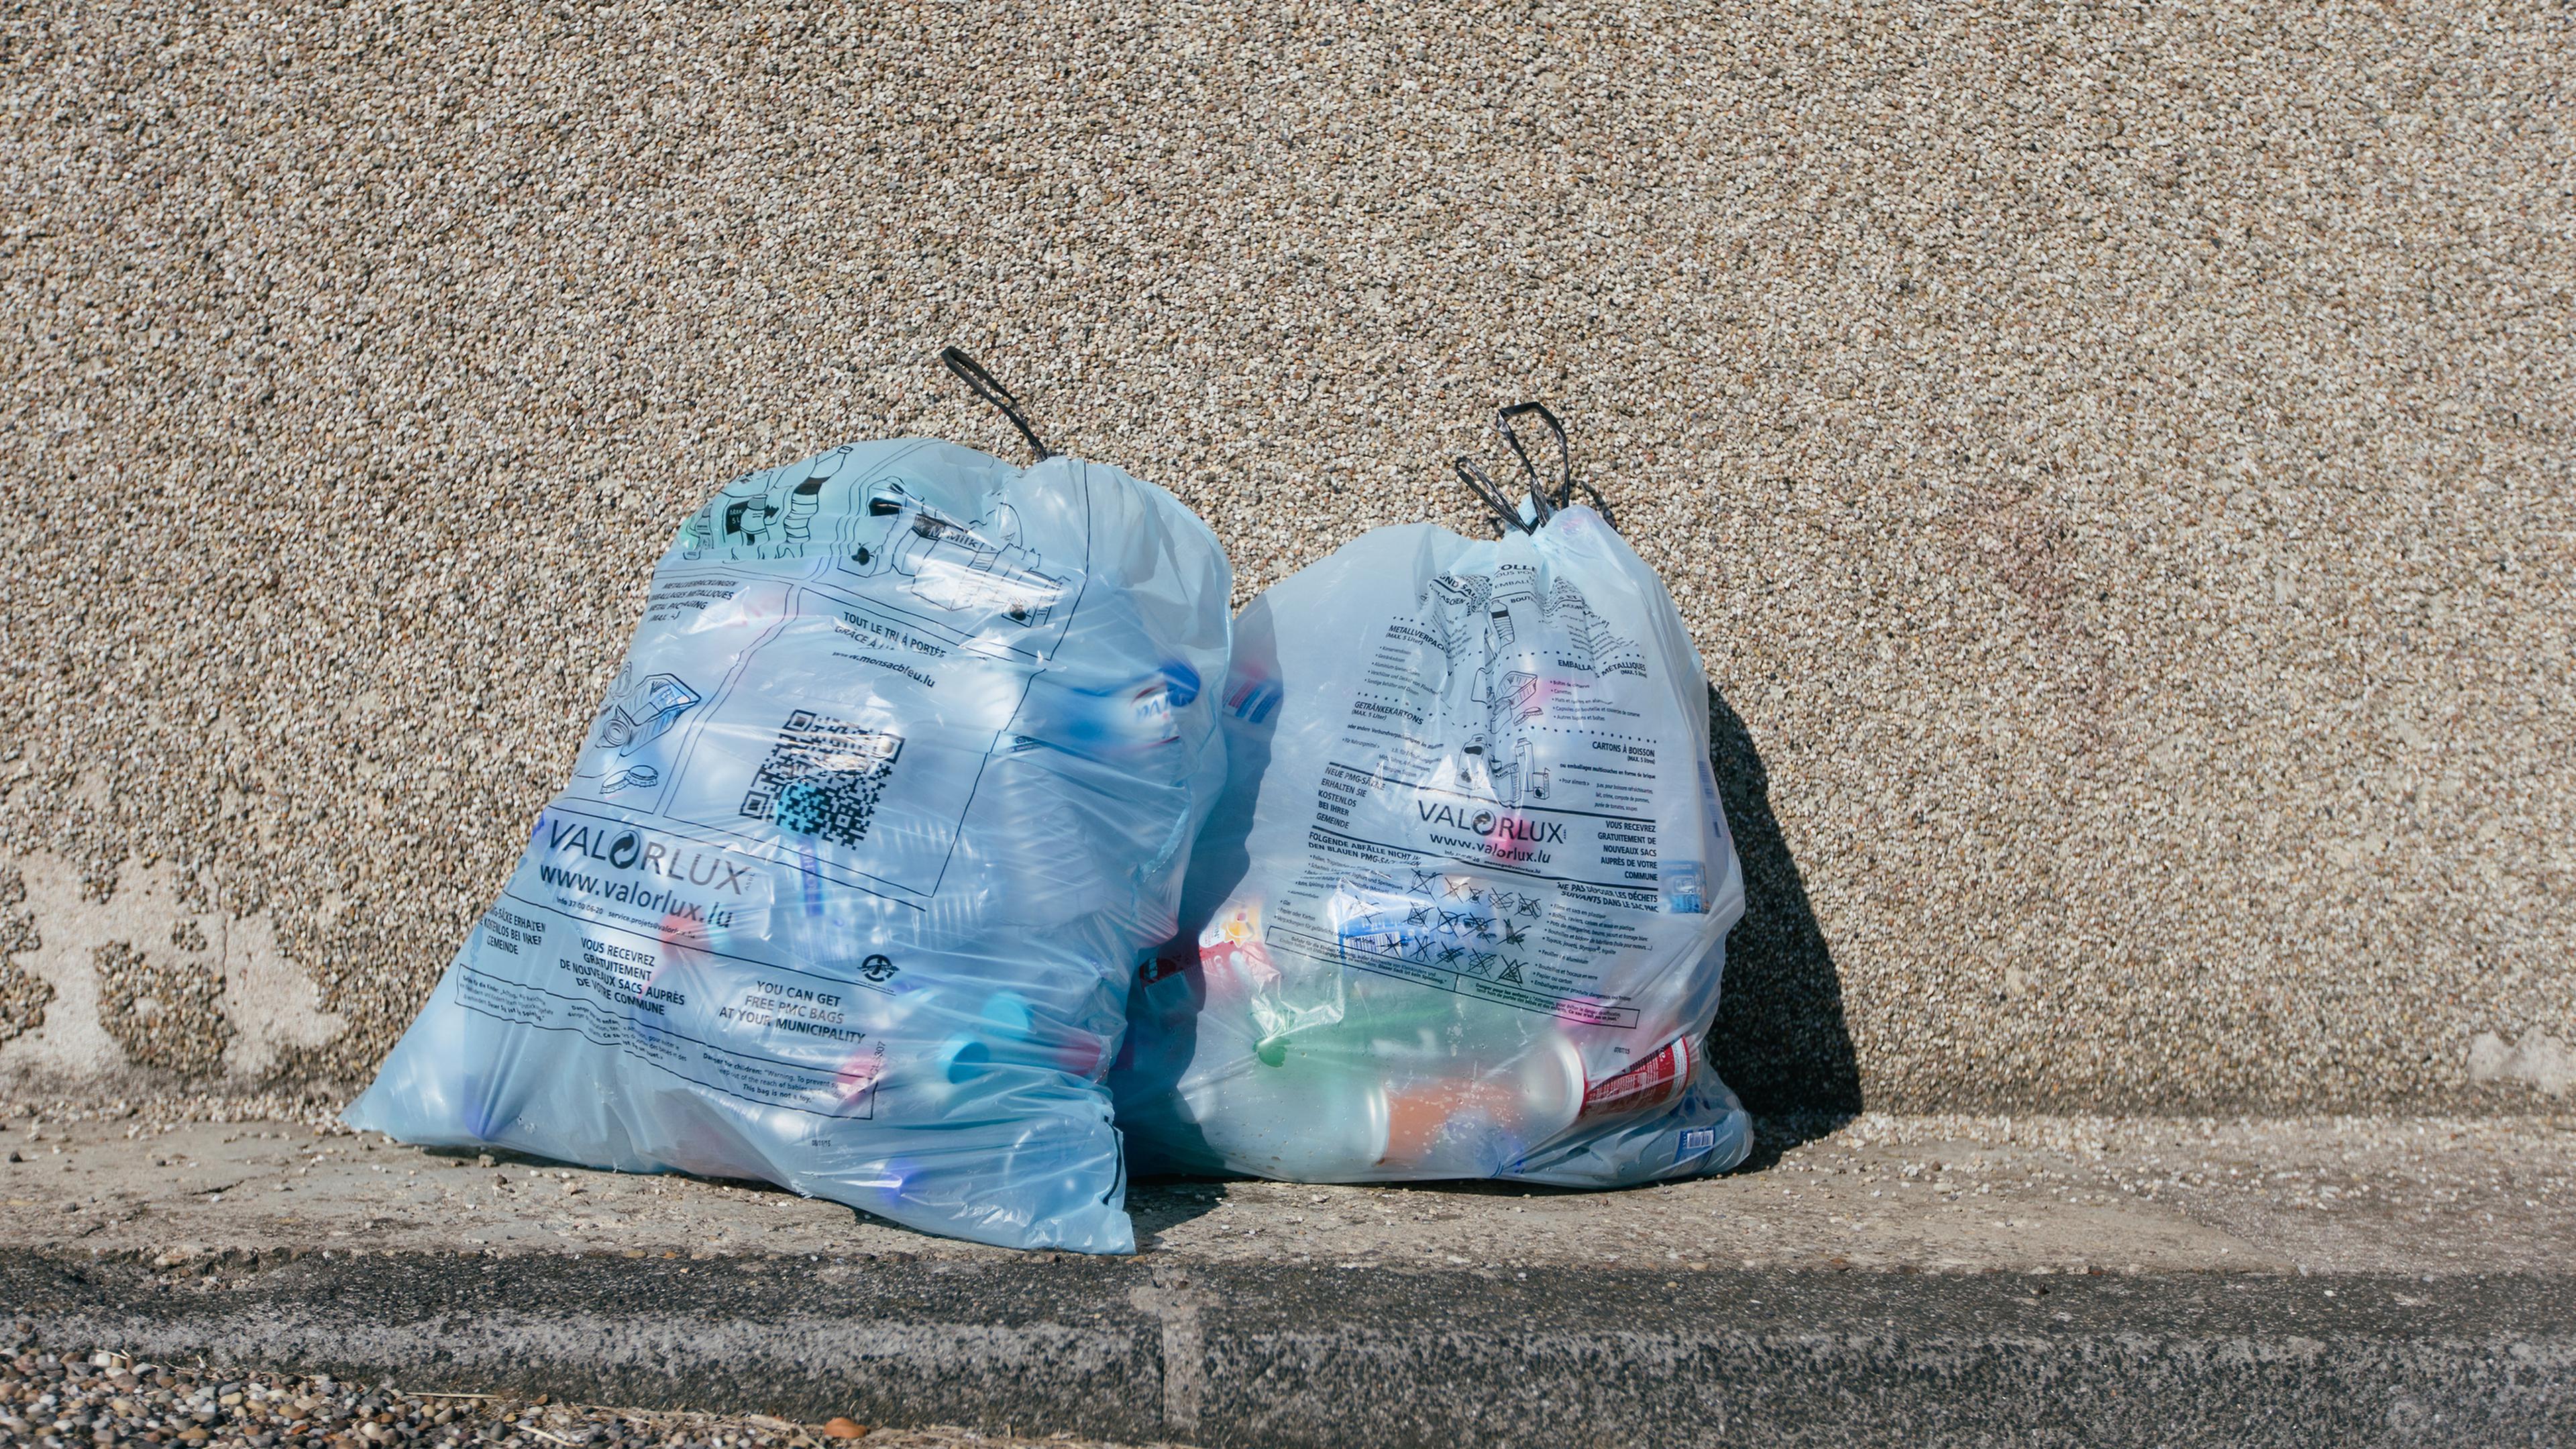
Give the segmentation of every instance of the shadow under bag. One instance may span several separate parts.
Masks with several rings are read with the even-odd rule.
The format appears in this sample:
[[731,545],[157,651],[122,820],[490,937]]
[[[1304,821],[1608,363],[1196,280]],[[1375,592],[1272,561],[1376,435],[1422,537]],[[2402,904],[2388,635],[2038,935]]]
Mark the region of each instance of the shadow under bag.
[[1245,1173],[1315,1182],[1491,1177],[1572,1186],[1609,1186],[1724,1171],[1749,1149],[1747,1115],[1704,1060],[1731,926],[1743,912],[1742,878],[1710,770],[1705,671],[1666,589],[1597,508],[1574,504],[1571,471],[1557,500],[1536,482],[1519,510],[1463,459],[1459,468],[1506,524],[1501,539],[1480,543],[1432,524],[1376,529],[1262,594],[1239,617],[1220,705],[1230,765],[1226,790],[1194,850],[1177,939],[1146,962],[1130,995],[1131,1033],[1110,1081],[1138,1172]]
[[[498,1146],[598,1167],[764,1179],[930,1231],[1009,1246],[1131,1252],[1121,1150],[1102,1080],[1123,1026],[1125,988],[1137,951],[1171,934],[1185,851],[1224,776],[1208,691],[1228,656],[1230,569],[1211,531],[1169,493],[1110,467],[1044,454],[1027,470],[952,443],[909,439],[855,444],[731,482],[685,525],[655,568],[641,623],[563,790],[544,810],[510,879],[347,1121],[415,1143]],[[950,364],[1027,428],[990,378],[954,355]]]

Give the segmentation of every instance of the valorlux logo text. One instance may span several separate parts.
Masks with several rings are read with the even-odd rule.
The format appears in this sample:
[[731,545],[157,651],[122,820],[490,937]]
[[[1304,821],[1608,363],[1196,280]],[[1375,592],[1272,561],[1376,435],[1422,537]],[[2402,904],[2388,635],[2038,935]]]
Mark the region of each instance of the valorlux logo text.
[[738,896],[746,895],[747,872],[724,853],[656,838],[642,830],[557,819],[546,824],[548,852],[580,854],[620,871],[636,870],[676,883],[684,883]]
[[1480,808],[1417,800],[1417,809],[1423,823],[1492,838],[1533,845],[1564,843],[1565,838],[1564,822],[1536,821]]

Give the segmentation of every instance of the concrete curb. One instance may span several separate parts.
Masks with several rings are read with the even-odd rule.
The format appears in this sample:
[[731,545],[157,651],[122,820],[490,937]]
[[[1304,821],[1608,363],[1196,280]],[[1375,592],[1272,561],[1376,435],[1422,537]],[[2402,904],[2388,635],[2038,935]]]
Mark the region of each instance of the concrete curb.
[[1062,1259],[831,1262],[818,1257],[655,1258],[274,1252],[199,1260],[176,1282],[139,1255],[0,1249],[0,1300],[49,1343],[114,1346],[148,1359],[326,1370],[420,1388],[549,1392],[595,1402],[1030,1429],[1223,1446],[1399,1446],[1625,1444],[2491,1444],[2576,1442],[2576,1291],[2559,1275],[2309,1277],[2211,1273],[2088,1276],[1775,1271],[1686,1274],[1558,1268],[1416,1272]]

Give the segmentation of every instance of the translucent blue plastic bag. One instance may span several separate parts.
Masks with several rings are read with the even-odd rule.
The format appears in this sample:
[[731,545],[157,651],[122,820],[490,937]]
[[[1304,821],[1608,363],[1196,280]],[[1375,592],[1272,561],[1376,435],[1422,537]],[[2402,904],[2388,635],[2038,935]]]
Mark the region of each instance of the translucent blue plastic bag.
[[1138,1172],[1245,1173],[1307,1182],[1496,1177],[1573,1186],[1610,1186],[1721,1171],[1741,1161],[1750,1143],[1747,1115],[1706,1064],[1702,1045],[1718,1006],[1726,933],[1744,909],[1740,872],[1710,771],[1705,672],[1660,580],[1595,510],[1533,487],[1518,513],[1462,460],[1461,467],[1508,524],[1502,539],[1478,543],[1431,524],[1375,530],[1267,591],[1240,615],[1221,705],[1231,776],[1193,855],[1178,938],[1146,964],[1130,997],[1131,1031],[1111,1083]]
[[542,813],[515,871],[347,1121],[415,1143],[498,1146],[600,1167],[765,1179],[930,1231],[1011,1246],[1131,1252],[1120,1145],[1102,1080],[1122,1030],[1125,986],[1138,950],[1171,935],[1185,850],[1223,778],[1222,745],[1201,681],[1219,677],[1228,651],[1230,570],[1211,531],[1172,495],[1110,467],[1045,455],[1027,470],[952,444],[914,439],[856,444],[731,482],[686,525],[656,567],[641,624],[564,789]]

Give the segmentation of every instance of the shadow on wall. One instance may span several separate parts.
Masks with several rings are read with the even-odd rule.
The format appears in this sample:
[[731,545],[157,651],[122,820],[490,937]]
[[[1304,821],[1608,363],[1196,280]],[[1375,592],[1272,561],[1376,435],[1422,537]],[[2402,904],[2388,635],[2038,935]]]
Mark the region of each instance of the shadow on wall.
[[1724,990],[1710,1042],[1712,1064],[1755,1114],[1769,1116],[1838,1116],[1859,1112],[1862,1102],[1856,1059],[1847,1030],[1839,977],[1804,884],[1769,802],[1767,773],[1742,720],[1711,686],[1708,692],[1712,766],[1744,875],[1747,910],[1729,937]]

